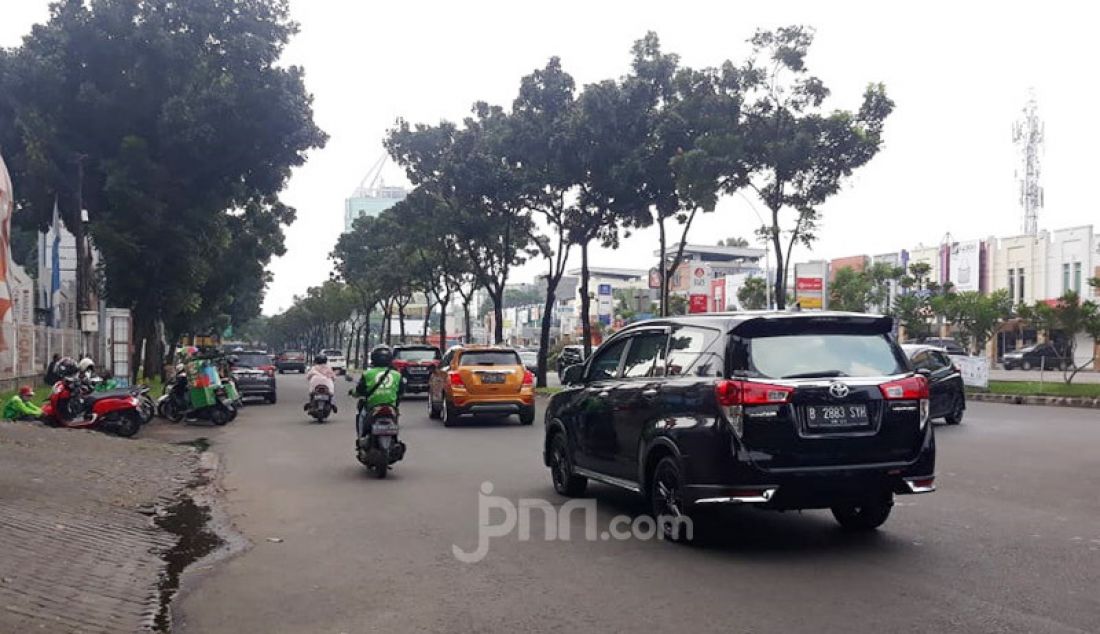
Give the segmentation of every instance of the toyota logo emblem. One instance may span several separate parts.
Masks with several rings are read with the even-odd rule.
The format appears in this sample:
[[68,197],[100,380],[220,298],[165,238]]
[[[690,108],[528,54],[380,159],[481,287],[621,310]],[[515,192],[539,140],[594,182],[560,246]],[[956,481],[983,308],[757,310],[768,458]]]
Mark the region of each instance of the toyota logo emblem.
[[849,387],[843,383],[835,382],[830,384],[829,388],[829,392],[831,396],[838,399],[842,399],[848,396],[850,392]]

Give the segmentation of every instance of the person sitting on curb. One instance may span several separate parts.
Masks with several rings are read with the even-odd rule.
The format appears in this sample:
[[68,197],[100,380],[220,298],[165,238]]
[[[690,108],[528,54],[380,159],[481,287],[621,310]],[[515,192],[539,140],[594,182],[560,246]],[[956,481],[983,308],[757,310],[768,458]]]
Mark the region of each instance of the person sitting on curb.
[[33,389],[29,386],[22,386],[18,393],[14,395],[4,404],[1,416],[3,420],[24,421],[38,420],[42,415],[42,410],[32,402],[34,395]]

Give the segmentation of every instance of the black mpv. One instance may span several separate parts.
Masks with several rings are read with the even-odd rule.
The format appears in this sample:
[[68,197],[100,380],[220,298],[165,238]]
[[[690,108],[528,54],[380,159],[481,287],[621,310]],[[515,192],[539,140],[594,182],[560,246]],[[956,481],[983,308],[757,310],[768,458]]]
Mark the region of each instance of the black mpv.
[[680,538],[663,518],[689,517],[709,507],[743,504],[778,510],[829,508],[844,529],[871,530],[886,522],[893,505],[893,495],[933,492],[935,451],[933,429],[929,422],[929,389],[926,377],[915,372],[892,336],[892,318],[860,314],[816,312],[760,312],[699,315],[655,320],[633,325],[612,336],[584,363],[564,370],[563,391],[553,396],[546,411],[544,461],[550,469],[555,489],[565,496],[583,495],[589,479],[646,494],[667,538]]

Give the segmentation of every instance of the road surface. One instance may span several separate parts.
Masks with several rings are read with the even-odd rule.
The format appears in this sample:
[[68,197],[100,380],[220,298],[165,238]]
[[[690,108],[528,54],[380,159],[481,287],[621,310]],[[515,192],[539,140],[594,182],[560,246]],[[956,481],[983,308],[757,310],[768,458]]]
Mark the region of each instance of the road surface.
[[[410,452],[385,481],[374,480],[353,458],[352,406],[347,397],[337,418],[324,426],[307,423],[301,408],[306,392],[302,376],[279,378],[280,405],[249,407],[226,428],[161,426],[149,432],[167,437],[207,436],[224,458],[228,508],[238,529],[254,543],[251,550],[200,574],[176,612],[178,630],[191,633],[540,632],[682,631],[695,632],[1096,632],[1100,627],[1100,418],[1096,411],[974,403],[961,427],[938,427],[940,489],[936,494],[901,498],[889,522],[875,535],[853,536],[841,532],[826,512],[778,513],[744,510],[730,513],[720,535],[697,547],[653,541],[583,540],[583,515],[572,516],[573,540],[546,541],[538,511],[529,541],[513,534],[490,541],[487,556],[477,564],[457,561],[452,546],[471,552],[478,543],[478,494],[483,482],[492,482],[494,497],[545,499],[560,505],[541,460],[542,423],[522,428],[514,420],[447,429],[428,419],[422,400],[403,406],[403,435]],[[644,506],[626,493],[593,484],[601,530],[617,515],[639,516]],[[494,512],[489,521],[501,522],[504,512]]]

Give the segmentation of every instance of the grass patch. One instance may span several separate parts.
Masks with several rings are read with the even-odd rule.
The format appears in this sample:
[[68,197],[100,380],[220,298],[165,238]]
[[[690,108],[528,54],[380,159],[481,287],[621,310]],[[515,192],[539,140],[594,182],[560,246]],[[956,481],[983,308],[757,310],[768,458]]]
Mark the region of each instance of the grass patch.
[[1036,381],[990,381],[988,390],[977,390],[997,394],[1056,396],[1071,397],[1088,397],[1093,398],[1100,397],[1100,384],[1066,384],[1060,381],[1050,381],[1041,383]]

